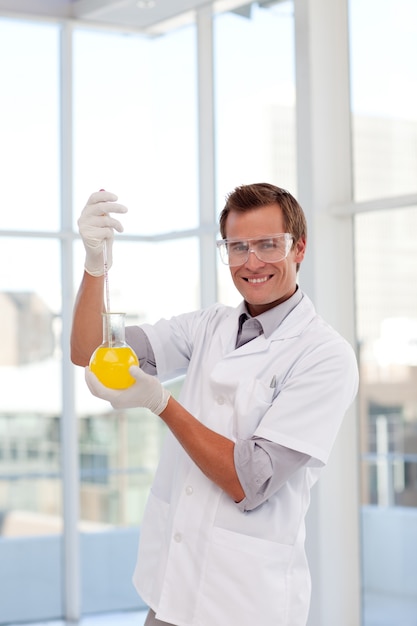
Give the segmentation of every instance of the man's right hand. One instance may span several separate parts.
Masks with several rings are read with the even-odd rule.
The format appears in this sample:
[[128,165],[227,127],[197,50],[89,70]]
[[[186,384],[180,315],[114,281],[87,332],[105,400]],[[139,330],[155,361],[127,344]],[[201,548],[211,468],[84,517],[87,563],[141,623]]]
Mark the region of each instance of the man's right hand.
[[85,266],[85,270],[93,276],[102,276],[104,273],[104,242],[106,242],[106,247],[107,269],[110,269],[112,262],[112,247],[114,236],[114,231],[123,232],[123,226],[119,221],[110,216],[110,213],[127,213],[127,208],[123,205],[116,203],[117,197],[114,193],[103,190],[92,194],[82,212],[78,222],[79,231],[82,238],[86,253]]

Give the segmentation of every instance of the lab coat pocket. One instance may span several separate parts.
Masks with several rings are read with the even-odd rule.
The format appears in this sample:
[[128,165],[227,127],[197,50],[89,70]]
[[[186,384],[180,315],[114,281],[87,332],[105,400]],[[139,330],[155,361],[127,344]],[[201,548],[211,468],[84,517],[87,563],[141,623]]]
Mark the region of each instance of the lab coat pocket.
[[[239,623],[239,626],[252,626],[257,623],[266,626],[278,626],[286,624],[285,620],[288,598],[288,572],[293,547],[238,533],[217,527],[213,529],[212,541],[207,566],[203,595],[207,603],[207,611],[214,611],[211,615],[207,612],[205,624],[232,624]],[[219,608],[219,598],[225,598],[225,589],[228,589],[228,599]],[[216,609],[220,611],[220,615],[215,615]]]
[[272,404],[275,388],[271,387],[261,380],[257,379],[252,379],[254,380],[242,382],[237,389],[235,400],[234,413],[235,433],[237,438],[244,439],[250,438],[253,434],[264,416]]

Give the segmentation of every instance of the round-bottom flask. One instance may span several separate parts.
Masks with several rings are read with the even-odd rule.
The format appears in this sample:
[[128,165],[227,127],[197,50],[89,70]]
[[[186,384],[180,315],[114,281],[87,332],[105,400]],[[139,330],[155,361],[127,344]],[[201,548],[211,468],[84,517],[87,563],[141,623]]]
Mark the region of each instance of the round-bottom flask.
[[103,313],[103,343],[97,347],[91,357],[89,365],[90,369],[97,377],[103,385],[113,389],[125,389],[131,386],[135,381],[129,372],[129,368],[133,365],[139,365],[138,359],[135,353],[125,340],[125,313]]

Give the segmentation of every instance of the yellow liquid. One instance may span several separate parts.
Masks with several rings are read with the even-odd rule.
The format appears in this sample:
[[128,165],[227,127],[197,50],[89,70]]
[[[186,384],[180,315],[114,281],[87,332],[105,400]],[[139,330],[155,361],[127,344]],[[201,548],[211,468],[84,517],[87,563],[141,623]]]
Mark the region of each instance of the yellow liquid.
[[117,347],[98,347],[91,357],[89,366],[91,371],[95,374],[102,384],[113,389],[125,389],[131,386],[136,380],[129,374],[129,368],[133,365],[139,365],[138,359],[135,353],[129,346]]

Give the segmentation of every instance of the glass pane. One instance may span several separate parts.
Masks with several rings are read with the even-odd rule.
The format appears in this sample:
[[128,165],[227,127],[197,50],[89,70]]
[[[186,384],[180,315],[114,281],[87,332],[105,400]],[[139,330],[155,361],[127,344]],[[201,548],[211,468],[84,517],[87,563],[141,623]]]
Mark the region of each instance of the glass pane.
[[[112,311],[121,311],[127,314],[127,324],[154,323],[162,317],[166,318],[198,308],[200,297],[199,253],[197,237],[149,243],[134,241],[122,241],[116,238],[113,248],[113,265],[109,272],[110,303]],[[75,291],[82,277],[84,258],[84,249],[81,242],[77,241],[75,246],[76,276]]]
[[58,57],[59,31],[57,25],[33,24],[0,18],[0,80],[1,88],[0,111],[0,170],[2,174],[2,204],[1,229],[56,230],[59,224],[59,182],[60,178],[59,163]]
[[415,174],[417,167],[417,152],[415,148],[417,140],[417,3],[413,0],[350,0],[352,122],[353,130],[355,200],[364,200],[417,192],[417,182]]
[[[0,315],[2,332],[0,358],[1,394],[0,413],[0,555],[1,621],[10,622],[57,617],[62,614],[61,543],[62,521],[62,491],[60,461],[61,377],[61,309],[59,244],[55,241],[36,239],[1,238],[0,254]],[[21,602],[23,588],[30,589]]]
[[417,290],[413,287],[417,282],[417,246],[414,235],[417,225],[417,207],[413,208],[364,214],[355,216],[357,307],[357,323],[360,352],[360,371],[361,379],[360,396],[362,532],[362,555],[364,590],[364,624],[387,626],[394,623],[411,624],[417,613],[417,553],[415,547],[417,543]]
[[[59,249],[56,242],[40,240],[3,239],[0,248],[0,263],[3,268],[14,268],[9,272],[2,272],[0,287],[0,307],[2,323],[2,348],[0,352],[0,368],[2,380],[0,423],[0,464],[2,468],[2,484],[0,508],[8,512],[3,524],[3,535],[35,535],[61,531],[61,501],[59,420],[61,412],[60,297],[60,276]],[[30,260],[30,273],[26,264],[21,264],[22,255]]]
[[265,181],[286,188],[296,196],[295,83],[294,35],[293,2],[283,1],[269,8],[262,8],[255,4],[244,8],[245,15],[231,12],[217,16],[215,20],[216,148],[218,209],[223,207],[225,195],[238,185]]
[[103,413],[83,415],[80,421],[80,451],[81,485],[80,489],[81,527],[85,532],[108,529],[114,526],[129,526],[138,527],[141,520],[156,466],[165,430],[163,423],[148,411],[139,409],[126,411],[103,410],[104,402],[100,404]]
[[76,31],[74,41],[75,93],[75,182],[76,218],[92,191],[104,188],[117,194],[120,201],[129,207],[129,213],[122,218],[126,233],[148,234],[196,227],[198,218],[198,179],[195,65],[195,28],[190,27],[153,39],[107,33]]

